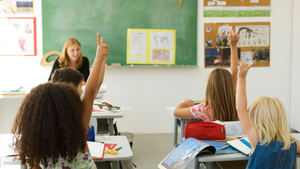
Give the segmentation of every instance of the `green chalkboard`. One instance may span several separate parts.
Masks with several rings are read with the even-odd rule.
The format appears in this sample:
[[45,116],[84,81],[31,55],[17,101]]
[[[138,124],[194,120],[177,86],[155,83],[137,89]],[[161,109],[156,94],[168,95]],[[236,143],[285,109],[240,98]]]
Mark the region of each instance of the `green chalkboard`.
[[182,7],[179,9],[179,0],[42,0],[42,6],[43,42],[43,53],[55,50],[61,51],[64,43],[67,38],[72,37],[78,39],[82,46],[82,53],[89,58],[90,64],[92,64],[94,60],[96,49],[96,33],[99,32],[104,38],[104,43],[110,45],[110,53],[107,59],[108,67],[112,63],[121,63],[122,67],[126,65],[126,52],[127,28],[167,29],[176,29],[176,61],[175,65],[186,65],[197,66],[197,0],[183,0]]

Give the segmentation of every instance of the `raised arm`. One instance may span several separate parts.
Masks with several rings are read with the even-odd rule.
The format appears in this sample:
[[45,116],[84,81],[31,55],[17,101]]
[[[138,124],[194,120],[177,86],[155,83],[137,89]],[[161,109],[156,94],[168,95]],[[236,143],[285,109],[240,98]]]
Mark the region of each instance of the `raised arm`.
[[231,72],[234,82],[236,88],[237,78],[237,74],[238,58],[237,43],[239,40],[239,36],[240,38],[239,34],[235,33],[234,31],[230,31],[230,34],[228,36],[228,42],[230,43],[231,57]]
[[240,121],[245,132],[250,142],[252,149],[253,150],[254,150],[256,145],[259,137],[258,133],[254,127],[252,126],[247,108],[247,104],[246,87],[246,76],[248,71],[255,62],[254,60],[251,64],[247,65],[246,65],[242,62],[240,62],[240,66],[238,66],[238,73],[237,78],[238,76],[237,82],[236,101],[236,107]]
[[194,106],[194,102],[192,100],[188,99],[185,100],[185,101],[181,103],[175,108],[173,114],[175,115],[173,116],[182,117],[186,117],[193,116],[193,115],[190,110],[190,107],[193,106]]
[[84,126],[87,130],[91,116],[94,98],[95,95],[99,86],[101,86],[102,85],[98,83],[103,81],[99,81],[101,72],[103,65],[104,60],[105,62],[106,57],[109,52],[109,48],[108,45],[103,44],[103,36],[100,41],[100,38],[99,33],[97,33],[97,50],[94,62],[92,67],[91,72],[86,84],[85,93],[82,100],[84,108],[83,117],[84,122]]
[[[98,84],[99,84],[96,91],[94,98],[96,98],[98,92],[103,82],[105,71],[105,67],[107,55],[109,54],[110,51],[108,51],[108,53],[107,53],[105,58],[102,62],[100,75]],[[100,45],[101,41],[97,41],[97,44]]]

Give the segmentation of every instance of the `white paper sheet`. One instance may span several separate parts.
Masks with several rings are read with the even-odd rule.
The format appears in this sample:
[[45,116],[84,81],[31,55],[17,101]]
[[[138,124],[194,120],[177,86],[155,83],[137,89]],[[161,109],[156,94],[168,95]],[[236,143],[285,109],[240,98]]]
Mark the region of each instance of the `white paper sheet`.
[[97,158],[103,158],[104,154],[104,152],[105,144],[103,143],[93,142],[87,141],[88,146],[92,157]]
[[252,51],[247,51],[249,52],[241,52],[241,61],[246,64],[249,64],[253,62]]
[[144,31],[131,31],[130,34],[130,54],[146,54],[146,32]]

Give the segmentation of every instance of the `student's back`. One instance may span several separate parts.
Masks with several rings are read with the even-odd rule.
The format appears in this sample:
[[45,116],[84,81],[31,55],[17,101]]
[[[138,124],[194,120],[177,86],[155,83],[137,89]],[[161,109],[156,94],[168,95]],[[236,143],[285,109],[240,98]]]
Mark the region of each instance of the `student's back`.
[[238,58],[237,47],[237,43],[239,39],[239,35],[233,32],[228,35],[228,39],[230,43],[231,53],[231,74],[228,70],[219,68],[213,70],[210,74],[208,78],[206,89],[205,102],[203,102],[198,105],[194,105],[193,101],[189,99],[186,100],[177,106],[174,110],[174,115],[178,117],[187,117],[191,116],[196,118],[200,118],[206,121],[212,121],[216,120],[225,121],[238,121],[238,117],[235,104],[235,92],[237,69]]
[[293,168],[296,159],[297,147],[297,143],[295,142],[291,144],[289,149],[285,150],[283,150],[283,142],[274,140],[276,141],[273,141],[267,145],[261,145],[260,141],[259,140],[257,144],[255,150],[253,154],[249,156],[248,162],[247,169],[262,169],[260,168],[267,169],[279,169],[277,168],[284,169],[289,169]]
[[83,105],[79,96],[74,87],[64,84],[46,83],[35,87],[24,99],[17,115],[12,132],[20,135],[16,135],[16,150],[18,151],[23,163],[24,157],[29,157],[28,161],[30,166],[41,161],[42,166],[49,167],[54,166],[53,162],[57,164],[54,165],[59,168],[76,166],[95,166],[95,165],[89,153],[84,150],[86,146],[86,130],[84,126],[82,118],[83,114]]
[[272,169],[276,168],[289,169],[293,168],[296,156],[296,153],[300,153],[300,143],[295,140],[291,135],[287,124],[286,113],[283,105],[280,100],[274,97],[261,97],[253,101],[247,108],[246,85],[246,76],[248,71],[255,62],[254,60],[251,64],[247,65],[241,62],[238,68],[237,95],[236,93],[236,106],[242,126],[249,140],[251,146],[251,150],[247,166],[247,169]]
[[12,130],[14,138],[15,151],[19,152],[22,165],[26,163],[25,157],[28,157],[27,163],[34,168],[46,167],[55,168],[96,168],[96,167],[90,155],[86,140],[86,135],[92,111],[94,97],[98,88],[101,84],[103,79],[102,75],[103,69],[103,65],[109,52],[109,47],[103,43],[103,39],[97,32],[97,50],[91,73],[86,84],[85,93],[81,100],[80,97],[81,90],[77,91],[82,83],[82,76],[80,76],[76,82],[72,80],[66,84],[62,83],[48,83],[40,85],[35,88],[24,98],[14,122],[14,126]]

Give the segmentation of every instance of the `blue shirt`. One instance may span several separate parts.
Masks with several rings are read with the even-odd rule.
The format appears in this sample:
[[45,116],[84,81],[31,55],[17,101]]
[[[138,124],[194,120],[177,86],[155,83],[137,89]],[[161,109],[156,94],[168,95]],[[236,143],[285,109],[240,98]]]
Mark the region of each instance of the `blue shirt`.
[[292,143],[289,149],[285,150],[282,150],[283,146],[283,142],[277,141],[273,141],[267,145],[268,144],[262,145],[260,144],[260,140],[258,142],[255,149],[253,154],[249,156],[248,164],[247,165],[246,169],[291,169],[293,168],[296,157],[297,150],[297,146],[296,142]]

